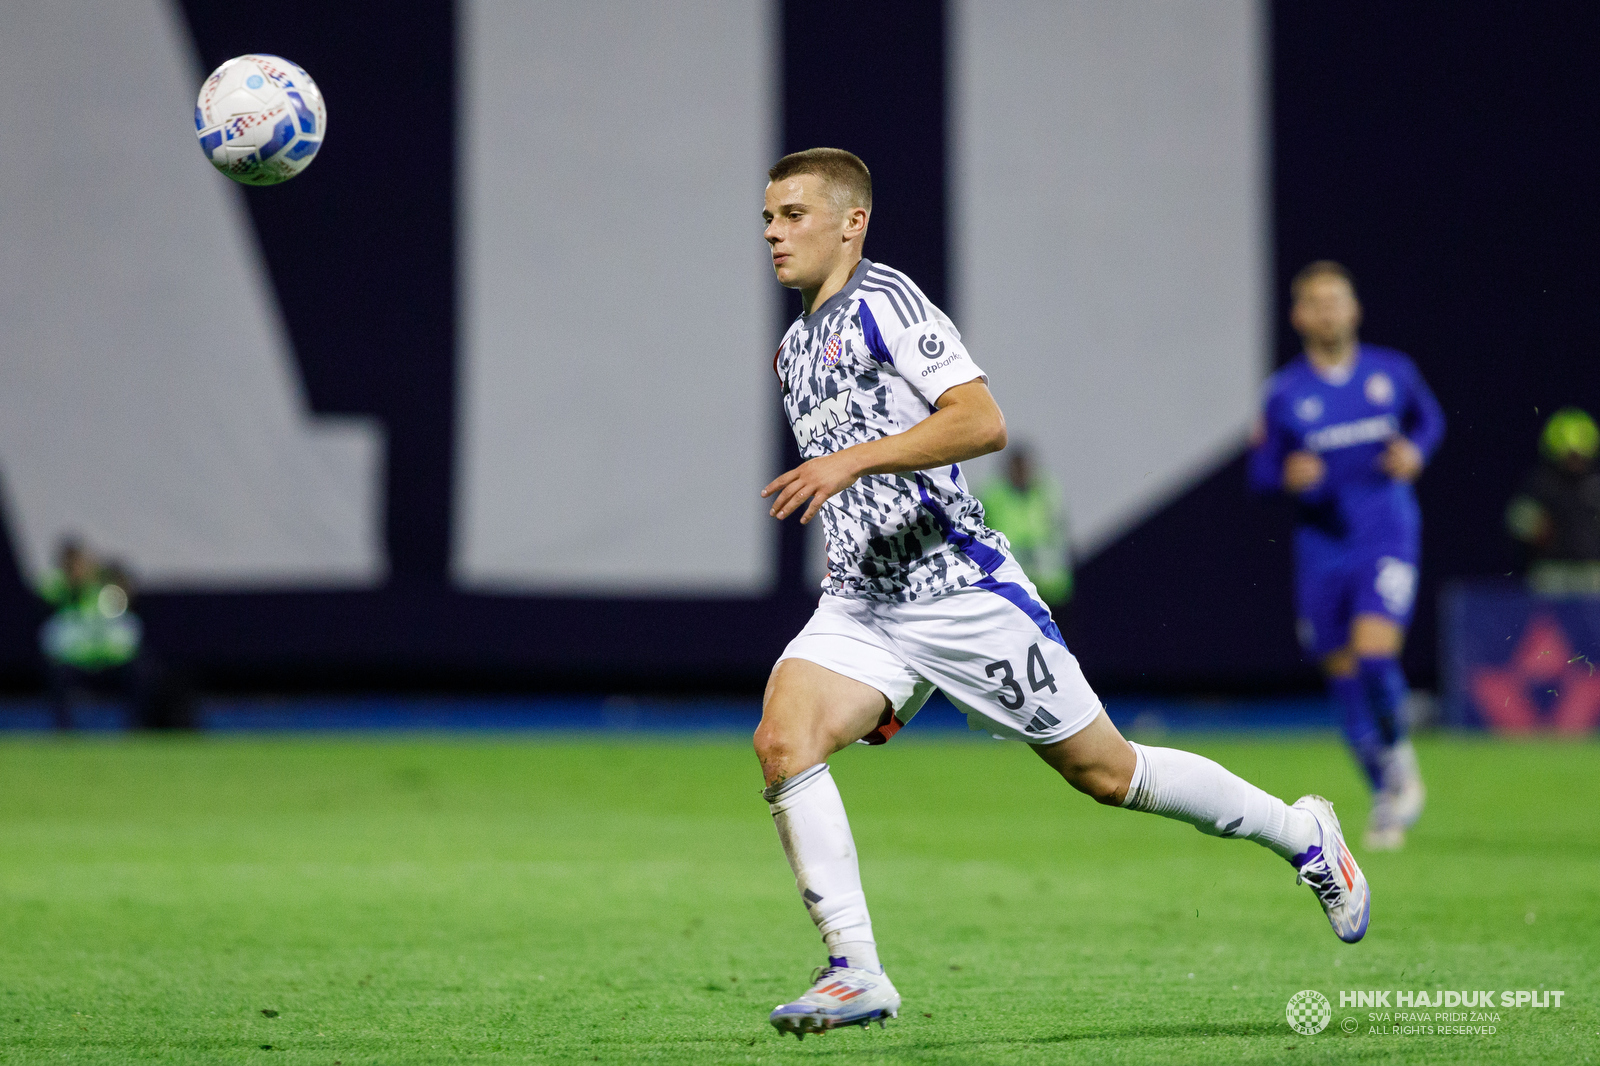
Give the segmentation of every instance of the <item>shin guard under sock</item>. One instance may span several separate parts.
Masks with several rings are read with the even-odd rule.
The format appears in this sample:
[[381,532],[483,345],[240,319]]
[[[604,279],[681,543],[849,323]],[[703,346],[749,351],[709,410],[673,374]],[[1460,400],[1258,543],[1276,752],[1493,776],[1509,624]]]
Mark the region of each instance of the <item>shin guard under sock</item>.
[[796,880],[796,886],[827,947],[830,958],[845,957],[851,967],[881,971],[859,872],[853,838],[842,800],[825,762],[764,790],[783,846]]
[[1320,842],[1320,831],[1311,813],[1293,808],[1203,756],[1175,749],[1133,744],[1136,755],[1135,770],[1123,806],[1187,822],[1208,835],[1252,839],[1292,862]]

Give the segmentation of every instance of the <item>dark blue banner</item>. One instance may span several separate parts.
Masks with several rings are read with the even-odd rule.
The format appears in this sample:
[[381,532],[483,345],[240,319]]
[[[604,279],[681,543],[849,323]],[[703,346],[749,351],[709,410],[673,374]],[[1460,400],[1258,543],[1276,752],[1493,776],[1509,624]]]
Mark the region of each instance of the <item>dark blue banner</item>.
[[1441,601],[1441,669],[1446,720],[1452,724],[1516,733],[1553,730],[1564,733],[1584,733],[1595,729],[1600,722],[1600,598],[1581,597],[1559,598],[1541,597],[1510,583],[1462,583],[1447,586]]

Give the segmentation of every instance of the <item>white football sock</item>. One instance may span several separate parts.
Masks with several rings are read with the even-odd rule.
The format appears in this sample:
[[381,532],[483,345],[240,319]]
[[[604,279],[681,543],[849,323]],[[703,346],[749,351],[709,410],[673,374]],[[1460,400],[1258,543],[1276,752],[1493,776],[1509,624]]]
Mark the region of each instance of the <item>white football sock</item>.
[[1320,831],[1311,813],[1293,808],[1203,756],[1175,749],[1135,744],[1136,766],[1123,806],[1187,822],[1208,835],[1245,838],[1257,841],[1292,863],[1320,841]]
[[830,957],[846,957],[850,966],[881,972],[867,907],[861,886],[855,846],[842,800],[826,763],[822,763],[764,791],[802,898],[826,943]]

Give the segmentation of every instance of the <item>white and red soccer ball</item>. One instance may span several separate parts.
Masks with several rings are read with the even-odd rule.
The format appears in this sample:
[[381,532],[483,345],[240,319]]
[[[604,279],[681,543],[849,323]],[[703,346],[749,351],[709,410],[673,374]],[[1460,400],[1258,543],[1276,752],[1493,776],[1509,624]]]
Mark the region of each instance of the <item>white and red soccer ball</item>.
[[229,60],[217,68],[201,87],[195,111],[196,132],[204,154],[218,170],[237,182],[254,185],[274,185],[290,179],[310,165],[321,145],[328,122],[323,97],[310,77],[300,66],[274,55],[252,54]]

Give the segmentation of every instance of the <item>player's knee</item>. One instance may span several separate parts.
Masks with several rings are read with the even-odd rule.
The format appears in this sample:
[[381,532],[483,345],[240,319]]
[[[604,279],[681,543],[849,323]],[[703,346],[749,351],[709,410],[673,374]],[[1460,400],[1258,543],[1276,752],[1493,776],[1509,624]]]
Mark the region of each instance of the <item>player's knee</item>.
[[1056,763],[1056,769],[1074,789],[1105,805],[1120,805],[1131,783],[1132,771],[1110,760],[1099,758],[1070,758]]
[[1353,673],[1359,659],[1385,659],[1399,657],[1400,641],[1385,634],[1370,634],[1365,636],[1358,634],[1358,638],[1352,641],[1351,650],[1352,663],[1351,668]]
[[758,758],[764,766],[770,763],[782,761],[794,752],[797,746],[792,739],[792,730],[785,728],[784,723],[765,716],[753,734],[753,745]]
[[842,745],[832,742],[816,716],[790,713],[771,713],[764,715],[753,736],[753,746],[768,783],[781,779],[826,759],[828,755]]
[[1049,745],[1035,746],[1034,750],[1076,790],[1105,805],[1120,805],[1127,793],[1137,764],[1137,754],[1102,711],[1092,724],[1066,740]]
[[1335,678],[1345,678],[1354,676],[1356,672],[1356,657],[1354,651],[1349,648],[1344,648],[1329,655],[1324,658],[1322,664],[1324,672],[1327,676]]
[[1378,614],[1362,614],[1357,617],[1352,625],[1350,651],[1356,659],[1393,658],[1399,655],[1404,639],[1404,630],[1397,622]]
[[1114,768],[1102,764],[1087,769],[1068,778],[1069,783],[1076,789],[1103,805],[1119,806],[1125,796],[1131,779],[1119,774]]

